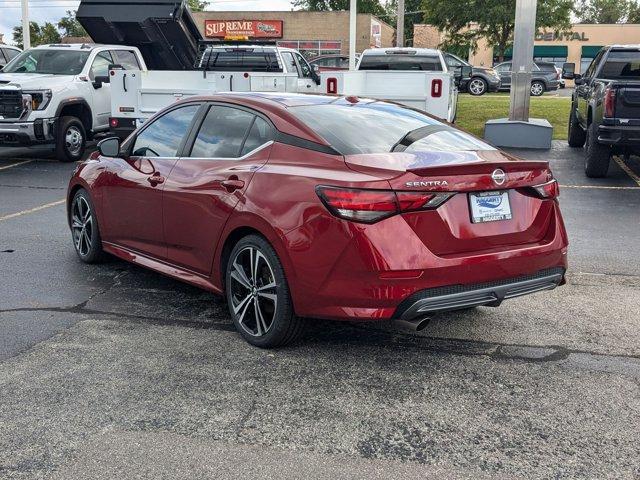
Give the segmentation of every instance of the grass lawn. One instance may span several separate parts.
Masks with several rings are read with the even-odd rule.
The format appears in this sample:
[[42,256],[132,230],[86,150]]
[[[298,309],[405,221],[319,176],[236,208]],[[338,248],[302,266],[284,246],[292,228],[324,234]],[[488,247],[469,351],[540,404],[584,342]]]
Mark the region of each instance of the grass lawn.
[[[462,128],[478,136],[483,137],[485,121],[491,119],[508,117],[510,99],[508,95],[499,95],[487,94],[480,97],[476,97],[466,94],[461,94],[458,98],[458,110],[456,124]],[[531,98],[530,109],[530,117],[537,118],[546,118],[554,126],[553,138],[563,140],[567,139],[567,125],[571,102],[571,98],[548,96]]]

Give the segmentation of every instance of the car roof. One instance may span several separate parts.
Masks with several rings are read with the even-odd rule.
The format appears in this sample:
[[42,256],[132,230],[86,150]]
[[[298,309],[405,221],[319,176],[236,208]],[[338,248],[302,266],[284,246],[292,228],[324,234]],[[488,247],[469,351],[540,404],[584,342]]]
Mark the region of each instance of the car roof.
[[3,44],[0,44],[0,48],[6,48],[14,50],[21,51],[20,48],[19,48],[15,46]]
[[77,43],[73,44],[43,44],[32,48],[36,50],[45,49],[56,49],[70,51],[91,51],[98,48],[118,49],[131,48],[120,45],[108,45],[104,44],[84,43]]
[[413,53],[417,55],[439,55],[442,51],[435,49],[423,48],[403,47],[391,47],[389,48],[377,48],[367,49],[362,52],[362,55],[378,55],[397,54],[401,52]]

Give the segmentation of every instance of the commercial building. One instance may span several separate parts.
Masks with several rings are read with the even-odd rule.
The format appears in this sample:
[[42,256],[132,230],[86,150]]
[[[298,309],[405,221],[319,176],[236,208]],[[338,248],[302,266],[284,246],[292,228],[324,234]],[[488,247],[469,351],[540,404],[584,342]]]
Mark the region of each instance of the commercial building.
[[[640,44],[640,24],[574,24],[569,30],[563,31],[540,30],[536,36],[534,47],[534,59],[541,61],[551,61],[561,67],[564,62],[572,62],[576,64],[576,71],[580,73],[584,72],[598,51],[604,46],[614,44]],[[416,24],[414,30],[414,46],[436,48],[443,40],[443,34],[432,25]],[[475,52],[470,52],[469,61],[476,66],[490,66],[497,63],[498,59],[493,50],[484,41],[480,41]],[[505,55],[506,60],[512,59],[510,48]]]
[[[316,12],[302,11],[206,11],[192,14],[203,36],[208,39],[230,39],[251,38],[276,41],[279,45],[300,50],[305,56],[310,57],[325,54],[349,54],[349,11]],[[389,47],[394,45],[395,29],[378,18],[369,14],[357,14],[356,52],[372,47]]]

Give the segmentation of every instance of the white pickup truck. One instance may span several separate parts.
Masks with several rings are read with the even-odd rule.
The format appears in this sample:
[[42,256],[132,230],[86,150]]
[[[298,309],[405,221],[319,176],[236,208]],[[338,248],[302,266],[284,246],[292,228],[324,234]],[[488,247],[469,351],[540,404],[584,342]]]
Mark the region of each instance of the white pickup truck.
[[76,161],[83,157],[86,141],[98,133],[108,131],[111,108],[109,66],[116,64],[128,69],[146,69],[145,63],[137,48],[113,45],[77,44],[52,44],[35,47],[17,55],[0,71],[0,147],[27,146],[49,144],[55,147],[57,158],[61,161]]
[[[326,72],[319,74],[297,50],[269,45],[218,45],[206,48],[197,66],[200,70],[184,71],[159,71],[149,70],[131,71],[115,70],[111,71],[112,105],[111,130],[120,137],[124,137],[160,109],[185,97],[232,91],[251,91],[344,94],[390,100],[423,110],[447,121],[453,121],[455,117],[457,98],[454,73],[449,71],[441,53],[435,50],[429,52],[431,62],[440,62],[428,71],[382,71]],[[368,51],[360,58],[360,66],[369,55]],[[390,50],[379,50],[383,55],[391,55]]]

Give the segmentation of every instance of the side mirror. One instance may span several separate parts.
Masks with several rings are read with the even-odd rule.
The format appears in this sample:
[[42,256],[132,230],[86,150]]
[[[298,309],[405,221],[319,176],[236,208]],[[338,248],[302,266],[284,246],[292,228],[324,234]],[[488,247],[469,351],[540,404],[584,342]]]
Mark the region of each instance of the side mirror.
[[575,63],[564,63],[562,69],[562,78],[565,79],[571,80],[575,79],[576,76],[575,71]]
[[118,157],[120,154],[120,141],[118,137],[110,137],[99,142],[97,145],[99,151],[102,156],[111,157]]
[[104,83],[110,83],[110,77],[107,75],[103,76],[97,76],[94,78],[93,85],[95,89],[101,88]]
[[573,78],[575,85],[581,85],[585,83],[585,79],[579,74],[575,74]]

